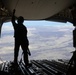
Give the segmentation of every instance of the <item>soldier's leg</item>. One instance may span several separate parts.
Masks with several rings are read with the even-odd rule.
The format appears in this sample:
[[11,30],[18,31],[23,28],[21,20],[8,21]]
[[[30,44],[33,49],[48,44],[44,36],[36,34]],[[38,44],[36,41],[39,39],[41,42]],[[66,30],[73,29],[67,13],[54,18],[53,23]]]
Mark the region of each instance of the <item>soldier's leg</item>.
[[23,52],[24,55],[23,56],[24,62],[27,67],[29,62],[28,57],[28,52],[27,54],[28,45],[27,47],[24,43],[23,45],[21,45]]
[[24,54],[23,59],[24,57],[24,61],[27,67],[29,64],[28,55],[26,51],[23,51]]
[[19,49],[20,45],[16,42],[15,41],[14,53],[14,63],[17,63],[18,61],[18,57]]

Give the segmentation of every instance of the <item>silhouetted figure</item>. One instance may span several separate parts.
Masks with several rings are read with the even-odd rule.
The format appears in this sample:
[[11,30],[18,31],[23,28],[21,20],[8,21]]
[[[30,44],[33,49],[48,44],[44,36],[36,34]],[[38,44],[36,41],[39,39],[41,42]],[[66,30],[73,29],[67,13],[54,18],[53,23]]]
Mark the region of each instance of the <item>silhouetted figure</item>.
[[75,49],[75,51],[74,51],[72,56],[68,64],[69,66],[68,70],[67,75],[76,75],[76,26],[75,29],[73,31],[73,46]]
[[76,5],[72,5],[74,6],[71,8],[72,19],[73,17],[72,21],[73,25],[75,28],[73,31],[73,46],[75,49],[75,51],[74,51],[72,56],[68,64],[69,66],[68,71],[66,75],[76,75]]
[[15,21],[15,8],[13,11],[12,22],[14,30],[14,35],[15,41],[14,54],[14,63],[17,63],[18,61],[18,57],[19,49],[20,45],[23,51],[24,57],[23,56],[25,64],[27,67],[29,64],[28,55],[28,51],[30,53],[28,48],[29,42],[27,36],[27,28],[23,25],[24,19],[22,16],[18,17],[17,24]]
[[73,31],[73,47],[76,48],[76,26],[75,29]]
[[75,49],[75,51],[74,51],[72,56],[68,64],[69,66],[68,70],[67,75],[76,75],[76,26],[75,29],[73,31],[73,46]]

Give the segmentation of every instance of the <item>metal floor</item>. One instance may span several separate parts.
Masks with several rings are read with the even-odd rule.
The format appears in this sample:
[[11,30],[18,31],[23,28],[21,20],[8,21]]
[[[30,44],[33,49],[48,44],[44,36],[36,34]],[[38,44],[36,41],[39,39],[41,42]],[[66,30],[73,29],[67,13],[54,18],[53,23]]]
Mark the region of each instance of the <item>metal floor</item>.
[[[11,64],[11,60],[10,62],[6,62],[2,64],[1,63],[1,67],[0,70],[1,68],[1,73],[5,73],[4,74],[5,75],[66,75],[67,70],[67,66],[65,62],[52,60],[51,61],[49,60],[32,60],[30,61],[32,65],[30,65],[32,66],[28,68],[26,67],[25,66],[23,62],[18,63],[18,65],[16,66],[12,66]],[[1,75],[1,74],[0,73],[0,75]],[[2,74],[2,75],[3,75],[3,74]]]

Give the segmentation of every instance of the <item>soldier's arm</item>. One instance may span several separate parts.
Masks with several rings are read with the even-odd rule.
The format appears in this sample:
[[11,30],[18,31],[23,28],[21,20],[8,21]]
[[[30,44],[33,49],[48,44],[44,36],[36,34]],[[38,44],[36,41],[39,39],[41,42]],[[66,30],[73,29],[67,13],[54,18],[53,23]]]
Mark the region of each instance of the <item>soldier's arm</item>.
[[12,19],[11,19],[13,27],[15,28],[16,23],[15,20],[15,8],[13,11]]
[[31,53],[28,47],[28,53],[30,57],[31,55]]
[[[31,56],[31,52],[30,51],[28,46],[28,50],[27,49],[29,56]],[[28,41],[28,45],[29,47],[29,39]]]

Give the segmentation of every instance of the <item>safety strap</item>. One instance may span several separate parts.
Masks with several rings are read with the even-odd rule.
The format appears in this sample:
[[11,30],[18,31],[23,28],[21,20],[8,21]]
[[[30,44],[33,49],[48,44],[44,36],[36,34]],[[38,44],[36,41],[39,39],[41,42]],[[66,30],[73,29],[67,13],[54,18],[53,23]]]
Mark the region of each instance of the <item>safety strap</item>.
[[14,9],[16,9],[16,8],[18,4],[19,0],[17,0],[16,4]]

